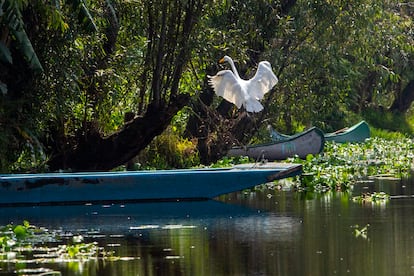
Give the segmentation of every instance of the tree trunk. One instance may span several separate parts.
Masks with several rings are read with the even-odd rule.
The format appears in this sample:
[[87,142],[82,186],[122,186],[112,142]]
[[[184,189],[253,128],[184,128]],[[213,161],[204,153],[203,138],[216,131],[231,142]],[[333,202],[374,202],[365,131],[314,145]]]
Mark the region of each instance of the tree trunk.
[[144,117],[138,117],[127,123],[122,130],[107,137],[102,137],[97,134],[89,134],[85,141],[79,143],[78,147],[65,154],[60,154],[51,158],[48,163],[49,169],[53,171],[61,168],[70,169],[76,171],[102,171],[109,170],[126,163],[134,157],[152,141],[154,137],[162,133],[170,123],[174,115],[189,102],[190,98],[187,94],[177,95],[168,105],[162,104],[158,109],[150,105]]
[[191,116],[187,124],[187,136],[193,138],[197,138],[197,146],[199,153],[201,163],[207,165],[215,162],[224,156],[233,145],[243,145],[249,141],[256,125],[256,117],[244,111],[238,111],[235,116],[230,113],[235,105],[223,100],[214,111],[210,106],[215,95],[212,89],[206,86],[197,101],[191,105],[195,115]]
[[397,112],[405,113],[410,107],[412,103],[414,100],[414,80],[411,80],[400,93],[397,94],[392,104],[389,109],[390,111]]

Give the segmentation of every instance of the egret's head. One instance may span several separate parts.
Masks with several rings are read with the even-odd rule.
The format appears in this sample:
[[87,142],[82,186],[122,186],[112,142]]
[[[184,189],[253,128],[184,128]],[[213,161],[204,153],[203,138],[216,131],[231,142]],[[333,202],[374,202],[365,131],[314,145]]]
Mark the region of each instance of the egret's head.
[[226,62],[230,62],[232,60],[229,56],[225,55],[224,57],[219,60],[219,62],[220,64]]

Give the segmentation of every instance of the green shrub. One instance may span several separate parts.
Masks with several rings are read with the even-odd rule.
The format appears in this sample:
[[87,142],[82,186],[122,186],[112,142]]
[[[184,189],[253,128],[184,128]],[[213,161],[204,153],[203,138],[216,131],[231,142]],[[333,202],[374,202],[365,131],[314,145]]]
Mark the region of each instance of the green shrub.
[[138,163],[140,168],[154,168],[158,169],[181,168],[186,168],[198,166],[200,162],[197,147],[196,141],[186,139],[180,136],[169,127],[164,133],[154,139],[150,145],[146,149],[142,151],[134,161]]

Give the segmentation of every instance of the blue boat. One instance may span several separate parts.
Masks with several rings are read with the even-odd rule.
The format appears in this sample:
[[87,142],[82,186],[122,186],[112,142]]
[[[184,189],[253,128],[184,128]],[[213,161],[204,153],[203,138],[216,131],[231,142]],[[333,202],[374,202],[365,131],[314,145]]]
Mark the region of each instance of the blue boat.
[[190,200],[201,200],[212,199],[220,195],[243,190],[271,181],[300,174],[302,169],[301,164],[277,163],[267,163],[246,164],[228,168],[212,168],[192,169],[114,172],[60,173],[28,174],[12,174],[0,176],[0,205],[39,205],[62,204],[78,204],[98,202],[103,203],[146,201],[167,201]]

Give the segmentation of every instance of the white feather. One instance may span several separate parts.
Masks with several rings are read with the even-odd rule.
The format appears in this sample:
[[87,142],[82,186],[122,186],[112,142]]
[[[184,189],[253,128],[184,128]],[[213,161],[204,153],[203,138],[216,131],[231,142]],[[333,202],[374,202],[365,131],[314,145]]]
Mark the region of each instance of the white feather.
[[226,56],[220,62],[226,61],[229,62],[233,71],[229,70],[224,70],[220,71],[214,76],[209,76],[209,83],[213,88],[216,94],[221,97],[234,104],[239,108],[243,107],[249,112],[259,112],[264,109],[259,100],[263,99],[264,95],[272,89],[277,84],[278,79],[273,72],[270,63],[267,61],[263,61],[259,63],[255,76],[248,80],[241,79],[234,64],[233,60],[230,57]]

